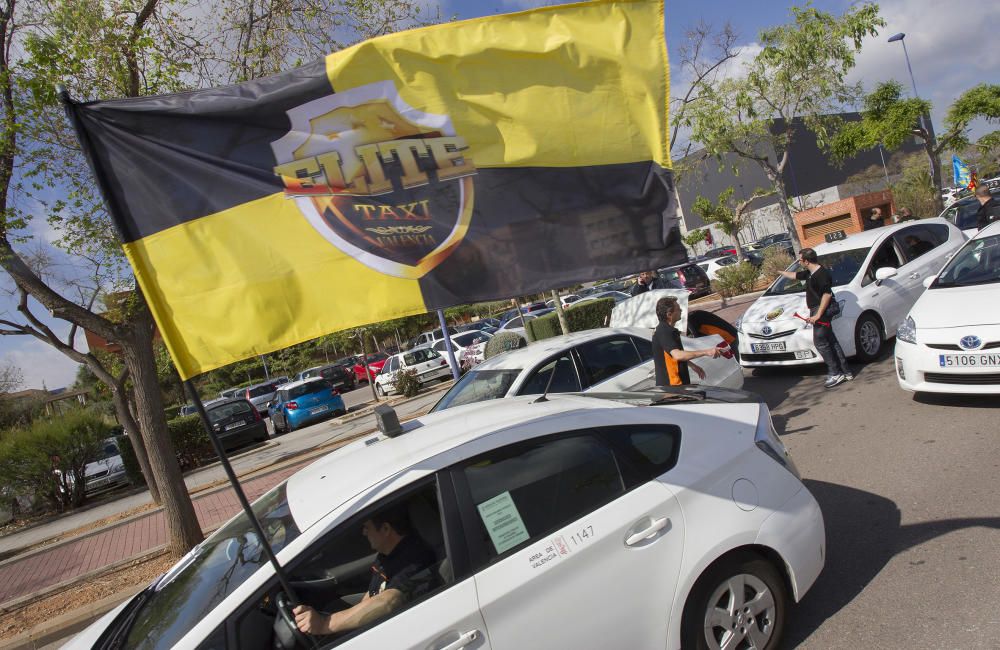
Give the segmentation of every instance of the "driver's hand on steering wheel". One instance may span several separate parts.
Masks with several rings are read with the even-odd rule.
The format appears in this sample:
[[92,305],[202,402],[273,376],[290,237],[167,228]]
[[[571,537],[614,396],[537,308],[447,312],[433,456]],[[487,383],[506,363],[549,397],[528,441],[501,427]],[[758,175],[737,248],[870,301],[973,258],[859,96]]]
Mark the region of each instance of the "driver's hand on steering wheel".
[[306,634],[319,635],[328,633],[326,622],[326,617],[307,605],[298,605],[292,609],[295,619],[295,623],[299,630]]

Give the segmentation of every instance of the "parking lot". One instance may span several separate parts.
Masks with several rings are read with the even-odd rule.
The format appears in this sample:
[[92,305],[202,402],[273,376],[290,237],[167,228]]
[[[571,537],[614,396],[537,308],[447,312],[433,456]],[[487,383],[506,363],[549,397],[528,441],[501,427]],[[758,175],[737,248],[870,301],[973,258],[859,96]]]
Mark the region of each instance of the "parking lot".
[[1000,502],[995,479],[1000,468],[997,446],[999,404],[988,398],[915,399],[897,387],[891,356],[858,368],[856,380],[831,390],[823,389],[824,370],[819,368],[748,373],[745,388],[763,394],[806,483],[822,507],[827,529],[828,551],[826,566],[815,586],[791,612],[785,648],[996,648],[1000,637],[1000,617],[994,604],[1000,600]]

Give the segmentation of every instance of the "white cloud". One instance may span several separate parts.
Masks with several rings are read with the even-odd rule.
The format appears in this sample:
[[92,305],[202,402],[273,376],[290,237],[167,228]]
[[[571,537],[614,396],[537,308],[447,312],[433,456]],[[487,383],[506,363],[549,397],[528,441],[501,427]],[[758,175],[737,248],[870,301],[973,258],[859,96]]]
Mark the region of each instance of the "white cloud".
[[[905,42],[919,95],[933,103],[932,119],[939,131],[943,126],[943,119],[948,107],[962,92],[979,83],[1000,83],[1000,49],[995,46],[995,31],[1000,19],[1000,4],[993,0],[966,0],[960,4],[946,3],[935,0],[883,0],[880,4],[881,13],[887,24],[879,35],[865,40],[855,68],[850,75],[850,81],[862,81],[867,91],[882,81],[894,79],[901,83],[908,96],[913,92],[902,44],[898,42],[888,43],[888,37],[899,32],[906,33]],[[985,129],[974,129],[974,135],[980,135]]]
[[24,337],[17,344],[8,346],[3,355],[6,362],[21,369],[23,377],[22,389],[35,388],[40,389],[44,386],[50,390],[71,385],[76,376],[78,364],[51,346],[32,338]]

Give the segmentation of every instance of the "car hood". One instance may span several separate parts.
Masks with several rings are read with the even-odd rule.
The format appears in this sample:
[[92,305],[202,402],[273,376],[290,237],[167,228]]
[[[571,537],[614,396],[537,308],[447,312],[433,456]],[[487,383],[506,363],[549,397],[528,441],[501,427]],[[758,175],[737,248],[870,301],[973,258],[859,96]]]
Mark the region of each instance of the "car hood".
[[798,313],[804,316],[808,314],[805,299],[805,292],[800,293],[769,296],[760,296],[743,315],[743,323],[780,323],[784,321],[799,322],[793,314]]
[[1000,323],[1000,284],[993,283],[973,286],[929,289],[924,292],[910,311],[910,315],[914,320],[918,328],[947,328],[980,325],[992,325]]
[[114,456],[106,459],[95,461],[87,464],[85,468],[85,477],[90,477],[102,472],[110,471],[112,467],[122,465],[122,461],[121,456]]

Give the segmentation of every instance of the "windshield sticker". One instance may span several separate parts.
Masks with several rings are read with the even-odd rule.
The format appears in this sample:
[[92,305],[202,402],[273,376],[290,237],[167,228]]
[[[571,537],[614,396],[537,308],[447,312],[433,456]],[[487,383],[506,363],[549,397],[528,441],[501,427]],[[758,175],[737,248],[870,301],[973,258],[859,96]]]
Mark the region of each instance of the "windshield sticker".
[[529,539],[529,535],[509,492],[504,492],[476,506],[485,525],[498,554],[502,553]]

